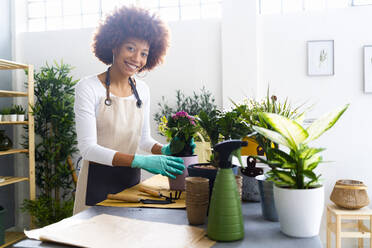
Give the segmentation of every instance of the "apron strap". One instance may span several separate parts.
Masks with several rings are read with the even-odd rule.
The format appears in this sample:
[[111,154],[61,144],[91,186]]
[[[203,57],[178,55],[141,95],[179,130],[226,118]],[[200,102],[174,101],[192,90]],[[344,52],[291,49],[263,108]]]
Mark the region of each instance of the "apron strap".
[[142,104],[142,100],[140,98],[135,85],[132,79],[129,76],[129,83],[132,89],[133,94],[134,94],[137,101],[136,104],[138,108],[141,108]]
[[[112,102],[110,98],[110,93],[109,89],[110,85],[110,73],[109,75],[110,69],[112,67],[108,67],[106,74],[105,82],[106,88],[106,94],[105,105],[110,106]],[[141,108],[142,104],[142,101],[139,96],[138,92],[134,83],[132,79],[129,76],[129,83],[131,87],[132,91],[135,96],[136,100],[137,100],[136,105],[139,108]]]
[[110,98],[110,93],[109,89],[110,85],[110,73],[109,75],[110,69],[112,67],[108,67],[106,74],[105,82],[106,88],[106,94],[105,105],[110,106],[112,104],[112,100]]

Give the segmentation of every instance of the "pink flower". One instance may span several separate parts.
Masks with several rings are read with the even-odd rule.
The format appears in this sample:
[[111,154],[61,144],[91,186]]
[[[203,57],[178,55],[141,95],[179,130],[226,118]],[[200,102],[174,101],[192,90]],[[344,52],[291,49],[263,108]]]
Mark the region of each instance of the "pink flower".
[[177,112],[176,115],[178,117],[187,117],[188,116],[187,112],[183,111],[179,111],[181,112]]

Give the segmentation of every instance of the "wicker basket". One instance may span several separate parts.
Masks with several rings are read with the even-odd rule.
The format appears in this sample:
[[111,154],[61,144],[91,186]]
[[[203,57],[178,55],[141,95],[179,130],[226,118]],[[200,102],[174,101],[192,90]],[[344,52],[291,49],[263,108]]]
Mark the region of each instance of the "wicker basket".
[[369,204],[369,200],[367,192],[367,187],[361,181],[351,180],[338,180],[334,187],[330,198],[332,202],[341,207],[349,209],[358,209],[368,205]]

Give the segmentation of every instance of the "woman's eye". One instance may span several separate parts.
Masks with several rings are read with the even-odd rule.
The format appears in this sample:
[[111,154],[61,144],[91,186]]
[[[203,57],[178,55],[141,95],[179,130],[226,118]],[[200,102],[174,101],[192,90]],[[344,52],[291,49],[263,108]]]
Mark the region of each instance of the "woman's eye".
[[144,57],[148,57],[148,54],[143,52],[142,54],[141,52],[141,56]]
[[135,51],[135,49],[136,48],[129,46],[127,47],[128,51],[132,51],[131,52]]

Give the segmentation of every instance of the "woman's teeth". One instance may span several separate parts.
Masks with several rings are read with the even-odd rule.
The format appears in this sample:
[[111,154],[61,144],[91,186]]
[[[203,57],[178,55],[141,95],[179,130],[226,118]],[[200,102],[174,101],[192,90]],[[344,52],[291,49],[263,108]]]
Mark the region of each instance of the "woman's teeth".
[[127,63],[126,63],[130,68],[134,70],[138,68],[137,66]]

